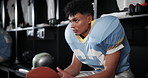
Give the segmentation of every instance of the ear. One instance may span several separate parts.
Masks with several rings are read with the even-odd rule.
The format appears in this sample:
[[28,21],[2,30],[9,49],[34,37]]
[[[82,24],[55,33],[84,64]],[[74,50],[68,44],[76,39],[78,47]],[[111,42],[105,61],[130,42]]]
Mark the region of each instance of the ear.
[[93,19],[93,18],[90,14],[88,17],[88,22],[91,23],[91,22]]

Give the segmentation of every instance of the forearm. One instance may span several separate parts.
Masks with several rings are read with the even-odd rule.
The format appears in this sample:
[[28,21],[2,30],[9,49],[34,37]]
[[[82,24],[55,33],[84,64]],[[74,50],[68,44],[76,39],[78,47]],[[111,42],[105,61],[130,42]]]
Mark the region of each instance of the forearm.
[[70,75],[75,76],[80,72],[82,65],[82,64],[77,58],[74,54],[73,56],[73,59],[71,63],[64,71],[68,72]]
[[78,67],[74,65],[71,65],[67,67],[64,71],[68,72],[70,75],[75,76],[79,74],[81,68],[80,67],[82,66]]

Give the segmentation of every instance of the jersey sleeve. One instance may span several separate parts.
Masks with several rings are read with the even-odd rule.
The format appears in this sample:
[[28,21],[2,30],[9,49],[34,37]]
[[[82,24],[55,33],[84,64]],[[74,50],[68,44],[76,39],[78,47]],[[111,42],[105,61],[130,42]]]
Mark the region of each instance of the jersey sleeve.
[[124,30],[120,22],[119,25],[107,38],[101,43],[104,48],[106,52],[106,54],[110,54],[115,52],[118,51],[124,47],[124,45],[122,43],[123,39],[124,41],[124,37],[125,35]]

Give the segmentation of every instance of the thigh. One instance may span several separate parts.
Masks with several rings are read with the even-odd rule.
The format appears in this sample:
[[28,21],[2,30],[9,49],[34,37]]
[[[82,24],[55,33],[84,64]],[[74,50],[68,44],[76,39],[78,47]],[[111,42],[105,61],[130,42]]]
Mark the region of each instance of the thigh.
[[116,75],[115,74],[115,78],[134,78],[134,76],[130,69],[128,70],[123,72]]
[[80,71],[80,73],[75,77],[82,77],[92,75],[96,73],[93,71]]

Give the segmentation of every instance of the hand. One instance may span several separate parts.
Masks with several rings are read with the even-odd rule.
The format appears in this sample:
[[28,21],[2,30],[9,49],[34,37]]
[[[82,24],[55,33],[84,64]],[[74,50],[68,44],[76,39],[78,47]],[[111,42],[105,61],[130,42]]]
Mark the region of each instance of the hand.
[[57,68],[58,73],[60,76],[60,78],[76,78],[72,76],[65,71],[61,69],[58,67]]

